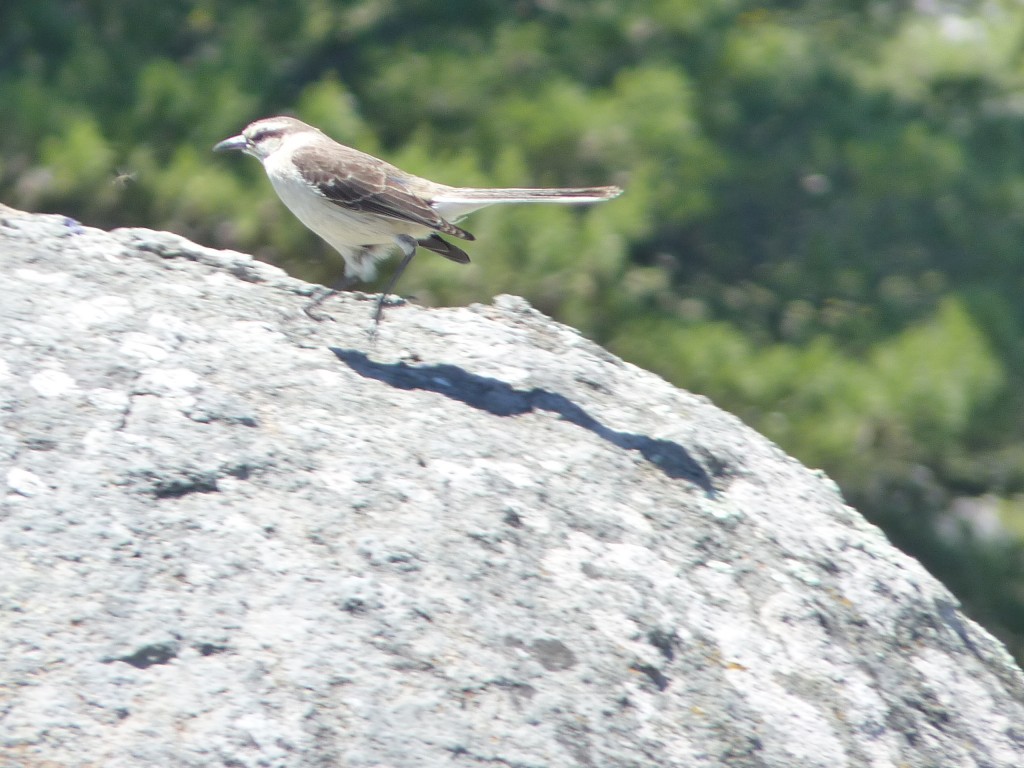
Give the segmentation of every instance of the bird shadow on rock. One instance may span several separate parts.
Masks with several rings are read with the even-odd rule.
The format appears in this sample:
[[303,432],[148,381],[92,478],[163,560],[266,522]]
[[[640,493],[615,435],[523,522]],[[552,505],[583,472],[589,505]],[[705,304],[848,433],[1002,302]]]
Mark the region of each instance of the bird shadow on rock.
[[507,417],[520,415],[540,410],[556,414],[563,420],[588,430],[617,447],[638,452],[648,461],[670,478],[689,480],[713,498],[715,493],[711,477],[686,449],[672,441],[652,438],[645,435],[618,431],[607,427],[563,395],[540,388],[521,390],[499,379],[477,375],[450,364],[414,366],[402,362],[381,363],[370,360],[364,352],[331,347],[332,352],[355,372],[363,377],[377,380],[399,389],[432,391],[497,416]]

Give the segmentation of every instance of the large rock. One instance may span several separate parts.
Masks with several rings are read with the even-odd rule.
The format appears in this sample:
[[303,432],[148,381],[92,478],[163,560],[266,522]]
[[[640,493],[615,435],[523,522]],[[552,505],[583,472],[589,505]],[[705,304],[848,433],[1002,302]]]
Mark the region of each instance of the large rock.
[[312,288],[242,254],[209,250],[171,234],[141,230],[97,231],[58,216],[0,213],[0,404],[0,478],[7,480],[0,520],[0,764],[7,766],[474,766],[821,766],[1024,766],[1024,683],[1003,647],[962,614],[950,593],[842,502],[833,485],[715,406],[619,360],[513,297],[463,309],[389,308],[376,340],[369,336],[372,302],[357,293],[329,301],[333,322],[314,323],[301,311]]

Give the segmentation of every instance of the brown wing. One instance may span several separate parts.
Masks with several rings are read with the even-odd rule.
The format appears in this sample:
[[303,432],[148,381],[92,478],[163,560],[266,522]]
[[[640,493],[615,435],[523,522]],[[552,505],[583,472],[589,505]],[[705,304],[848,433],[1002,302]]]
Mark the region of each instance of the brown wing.
[[471,234],[443,219],[425,199],[410,191],[406,175],[399,170],[373,157],[337,144],[329,154],[312,147],[302,148],[295,152],[294,159],[297,164],[308,169],[304,175],[325,197],[341,207],[419,224],[447,234],[469,240],[475,239]]
[[469,256],[460,248],[444,240],[438,234],[433,234],[426,238],[417,241],[421,247],[439,254],[450,260],[459,263],[465,264],[470,262]]

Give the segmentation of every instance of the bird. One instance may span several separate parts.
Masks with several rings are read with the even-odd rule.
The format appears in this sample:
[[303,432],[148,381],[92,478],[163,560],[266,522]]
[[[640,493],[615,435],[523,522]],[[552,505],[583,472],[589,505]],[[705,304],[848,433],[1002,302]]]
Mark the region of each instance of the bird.
[[292,116],[274,116],[253,121],[240,133],[214,145],[214,152],[239,151],[259,159],[278,197],[303,224],[340,253],[345,263],[345,278],[305,307],[308,315],[320,320],[312,311],[327,298],[359,282],[375,279],[378,262],[399,251],[403,257],[378,299],[374,316],[375,327],[381,322],[385,301],[420,246],[461,265],[470,262],[467,252],[441,235],[468,241],[476,238],[457,224],[464,216],[489,205],[507,203],[537,203],[585,204],[609,200],[623,193],[617,185],[574,188],[470,188],[450,186],[418,177],[372,155],[337,142],[318,129]]

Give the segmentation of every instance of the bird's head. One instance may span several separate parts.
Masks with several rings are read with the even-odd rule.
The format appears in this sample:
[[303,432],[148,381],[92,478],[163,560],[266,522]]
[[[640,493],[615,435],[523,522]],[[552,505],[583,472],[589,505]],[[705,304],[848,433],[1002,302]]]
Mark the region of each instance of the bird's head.
[[253,156],[262,161],[279,149],[283,142],[290,137],[306,132],[319,133],[316,129],[295,118],[284,116],[278,116],[255,121],[247,126],[241,134],[225,139],[214,146],[212,150],[219,152],[237,150]]

